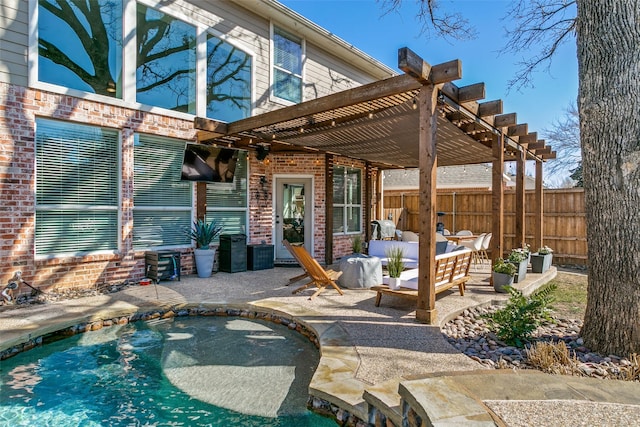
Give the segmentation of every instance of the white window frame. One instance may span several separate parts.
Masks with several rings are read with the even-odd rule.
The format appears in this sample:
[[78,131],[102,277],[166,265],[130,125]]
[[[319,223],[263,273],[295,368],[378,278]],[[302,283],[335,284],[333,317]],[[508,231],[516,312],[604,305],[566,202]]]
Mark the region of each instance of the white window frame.
[[[275,93],[275,74],[274,69],[276,68],[281,71],[295,76],[301,78],[301,97],[300,102],[305,102],[305,81],[306,59],[306,38],[297,35],[285,27],[278,25],[273,22],[270,22],[270,47],[269,64],[270,86],[269,92],[270,94],[270,100],[287,106],[296,105],[296,103],[279,97]],[[300,76],[285,69],[276,66],[274,61],[275,53],[275,47],[274,38],[275,28],[281,29],[280,30],[300,39],[301,51],[301,60],[302,68]]]
[[[116,248],[113,250],[102,250],[83,252],[59,252],[52,254],[37,254],[37,248],[34,243],[33,251],[35,260],[44,260],[72,256],[101,255],[106,254],[110,255],[120,253],[122,249],[122,132],[116,129],[96,125],[65,121],[64,124],[75,125],[81,125],[112,130],[117,132],[117,153],[118,161],[116,166],[117,170],[117,183],[116,187],[117,195],[117,206],[113,207],[105,207],[93,206],[94,209],[103,210],[113,210],[117,211],[116,232]],[[34,193],[34,216],[38,211],[43,212],[55,210],[69,206],[38,204]],[[33,161],[34,163],[34,173],[36,177],[38,173],[37,166],[37,153],[34,153]],[[58,121],[48,117],[35,117],[38,119],[53,121]],[[38,131],[36,121],[34,121],[35,137]],[[37,227],[34,223],[34,240]],[[34,146],[38,144],[34,140]],[[89,209],[91,207],[83,207]],[[36,183],[38,178],[35,178]]]
[[[334,235],[348,235],[361,234],[363,230],[363,169],[356,167],[350,167],[345,165],[337,164],[332,167],[335,168],[344,168],[344,178],[346,184],[346,175],[349,170],[358,170],[360,174],[360,204],[351,203],[347,203],[347,185],[344,186],[344,190],[343,199],[346,203],[338,204],[334,203],[332,208],[342,208],[343,212],[343,222],[342,226],[343,230],[347,230],[347,214],[350,208],[358,207],[360,211],[360,230],[354,230],[334,232],[332,231]],[[335,178],[335,171],[334,176]]]
[[[29,36],[27,51],[29,65],[27,73],[29,87],[97,102],[159,114],[185,120],[192,120],[197,116],[204,117],[206,113],[206,94],[203,90],[206,86],[206,32],[210,33],[241,50],[252,58],[251,77],[251,110],[249,116],[253,116],[256,106],[256,53],[245,42],[213,30],[211,22],[194,22],[193,17],[182,12],[179,6],[172,5],[166,6],[161,1],[145,0],[121,0],[123,5],[122,22],[123,39],[126,39],[122,48],[122,99],[114,98],[45,82],[38,81],[38,64],[39,60],[38,41],[39,37],[38,28],[38,0],[29,0],[29,22],[28,26]],[[196,105],[195,114],[185,113],[136,102],[136,83],[137,57],[135,32],[137,17],[137,2],[170,15],[188,24],[196,27]],[[202,21],[210,21],[219,17],[212,14],[210,20],[204,15]],[[131,38],[126,38],[126,34],[133,34]]]

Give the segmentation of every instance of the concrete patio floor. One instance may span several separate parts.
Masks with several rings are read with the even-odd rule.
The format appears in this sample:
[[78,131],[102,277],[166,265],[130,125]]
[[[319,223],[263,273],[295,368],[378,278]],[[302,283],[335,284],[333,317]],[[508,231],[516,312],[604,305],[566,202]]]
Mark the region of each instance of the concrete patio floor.
[[[509,402],[529,401],[530,417],[523,422],[536,424],[536,417],[543,415],[538,408],[546,400],[571,402],[586,401],[600,404],[598,413],[606,413],[603,404],[623,405],[614,409],[617,414],[629,414],[640,419],[640,384],[555,376],[532,372],[505,372],[488,369],[453,348],[440,332],[440,326],[469,307],[505,300],[507,295],[495,293],[489,282],[489,265],[472,268],[472,279],[463,298],[454,289],[439,294],[436,302],[439,324],[431,326],[415,322],[415,303],[401,298],[384,297],[380,307],[374,307],[375,291],[346,289],[342,296],[332,289],[327,289],[312,301],[308,300],[314,288],[292,295],[292,291],[304,281],[287,286],[288,279],[301,273],[299,268],[282,267],[266,270],[241,272],[232,274],[219,272],[206,279],[184,275],[180,281],[165,281],[156,286],[135,286],[112,294],[0,311],[0,351],[54,331],[81,323],[159,309],[173,309],[187,307],[226,307],[273,312],[303,323],[314,331],[320,343],[321,360],[310,386],[310,394],[325,400],[362,419],[373,422],[372,416],[377,410],[397,425],[401,425],[400,398],[412,403],[435,425],[454,423],[518,425],[512,416],[522,417],[527,412],[520,408],[512,410]],[[529,273],[526,280],[515,285],[527,294],[556,276],[556,268],[543,275]],[[500,416],[483,402],[491,400],[502,412]],[[514,388],[506,388],[504,384],[520,384]],[[575,384],[576,380],[581,386],[579,394]],[[542,391],[537,394],[530,393],[533,389]]]

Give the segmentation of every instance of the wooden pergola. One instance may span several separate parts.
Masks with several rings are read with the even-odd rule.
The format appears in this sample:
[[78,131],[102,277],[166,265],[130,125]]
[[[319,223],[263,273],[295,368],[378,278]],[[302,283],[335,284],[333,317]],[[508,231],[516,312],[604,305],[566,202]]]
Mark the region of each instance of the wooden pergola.
[[[398,51],[398,66],[404,74],[230,123],[224,123],[204,118],[195,118],[199,142],[221,144],[247,149],[268,149],[272,153],[323,152],[327,157],[327,176],[331,176],[332,156],[338,155],[366,161],[367,172],[373,169],[420,168],[419,188],[421,220],[420,224],[418,302],[416,318],[431,324],[436,320],[434,278],[436,211],[436,167],[441,166],[492,163],[493,196],[492,253],[494,258],[501,256],[503,249],[503,193],[502,180],[505,161],[516,161],[516,242],[525,242],[525,224],[524,181],[526,160],[535,160],[536,167],[534,246],[542,246],[542,162],[557,156],[535,132],[529,133],[527,124],[518,124],[515,113],[503,114],[501,100],[477,102],[485,98],[484,82],[458,88],[451,82],[462,77],[461,61],[457,60],[432,66],[406,47]],[[370,201],[371,184],[368,178],[365,190],[365,201]],[[330,206],[327,211],[327,230],[331,229]],[[370,209],[365,209],[365,224],[369,223]],[[332,261],[331,248],[328,243],[328,263]]]

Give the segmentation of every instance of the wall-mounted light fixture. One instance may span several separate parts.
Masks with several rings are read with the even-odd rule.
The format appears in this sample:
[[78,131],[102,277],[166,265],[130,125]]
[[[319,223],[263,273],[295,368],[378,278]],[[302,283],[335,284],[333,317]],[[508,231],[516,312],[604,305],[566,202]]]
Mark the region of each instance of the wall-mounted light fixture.
[[262,161],[266,159],[266,158],[269,154],[270,150],[269,146],[261,144],[256,147],[256,157],[258,161]]

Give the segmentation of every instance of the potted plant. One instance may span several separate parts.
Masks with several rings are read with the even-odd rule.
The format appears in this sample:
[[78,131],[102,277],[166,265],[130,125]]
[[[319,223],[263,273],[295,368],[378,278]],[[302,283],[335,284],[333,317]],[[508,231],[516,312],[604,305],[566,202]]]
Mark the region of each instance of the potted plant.
[[362,252],[363,247],[362,236],[360,235],[355,235],[351,240],[352,248],[352,252],[355,254],[361,254]]
[[189,238],[195,242],[196,246],[194,252],[198,277],[205,278],[210,277],[212,273],[215,255],[215,248],[210,247],[211,244],[220,234],[223,228],[214,220],[208,223],[201,219],[195,220],[192,227],[185,229],[185,233]]
[[535,273],[543,273],[547,271],[551,267],[553,255],[553,250],[547,246],[545,246],[538,249],[537,253],[533,254],[531,258],[532,272]]
[[404,268],[404,250],[400,247],[396,246],[392,246],[386,250],[386,256],[388,259],[387,265],[387,269],[389,274],[389,289],[396,290],[400,288],[401,282],[400,276]]
[[498,258],[494,264],[492,268],[492,281],[495,291],[504,293],[508,292],[507,287],[512,286],[517,269],[517,268],[514,264],[510,262],[506,262],[503,258]]
[[527,270],[528,262],[528,256],[523,248],[518,248],[511,251],[508,257],[507,261],[514,264],[516,267],[516,275],[514,279],[516,283],[525,279]]

